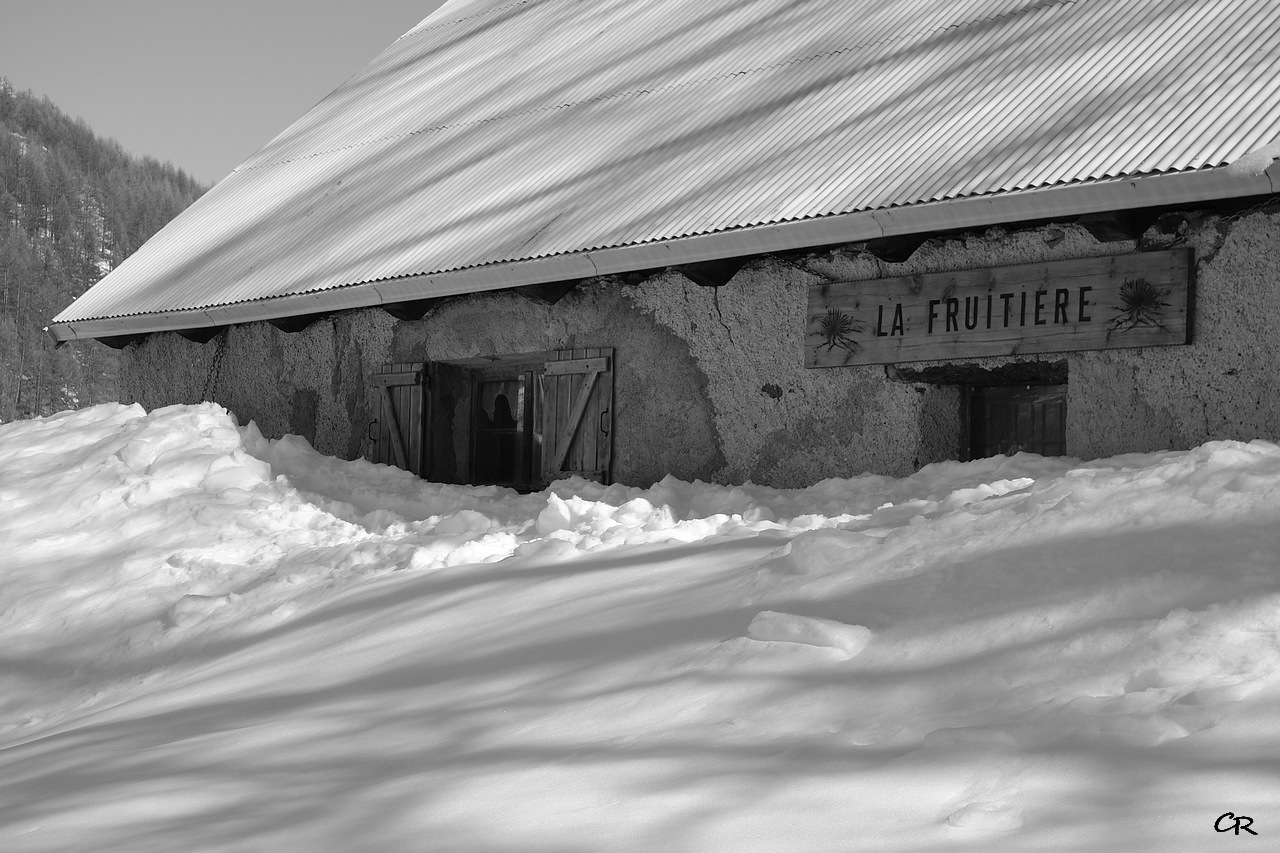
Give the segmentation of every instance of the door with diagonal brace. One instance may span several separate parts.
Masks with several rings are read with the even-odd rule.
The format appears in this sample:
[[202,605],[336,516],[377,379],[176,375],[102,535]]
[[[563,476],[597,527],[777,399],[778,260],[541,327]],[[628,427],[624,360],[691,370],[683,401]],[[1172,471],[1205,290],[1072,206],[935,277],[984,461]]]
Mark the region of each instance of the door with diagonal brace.
[[379,398],[379,417],[369,425],[365,456],[370,461],[394,465],[426,477],[428,466],[426,437],[429,409],[429,397],[426,393],[426,364],[421,362],[383,364],[370,378],[371,385],[377,389]]
[[560,351],[544,364],[542,410],[542,479],[547,482],[572,475],[607,483],[611,481],[613,425],[613,350],[605,348]]

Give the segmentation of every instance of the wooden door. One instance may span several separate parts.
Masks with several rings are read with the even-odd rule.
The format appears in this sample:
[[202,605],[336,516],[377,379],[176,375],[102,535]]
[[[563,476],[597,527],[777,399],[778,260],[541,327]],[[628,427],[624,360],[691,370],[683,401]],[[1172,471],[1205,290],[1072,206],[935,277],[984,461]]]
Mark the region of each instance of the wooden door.
[[371,377],[371,384],[379,390],[380,402],[378,419],[371,425],[368,457],[370,461],[390,464],[411,471],[420,476],[425,476],[428,464],[426,435],[428,419],[425,364],[420,362],[387,364],[377,368]]
[[541,425],[541,448],[542,478],[547,482],[574,474],[608,484],[611,478],[613,411],[613,348],[593,348],[560,351],[545,363],[542,376]]

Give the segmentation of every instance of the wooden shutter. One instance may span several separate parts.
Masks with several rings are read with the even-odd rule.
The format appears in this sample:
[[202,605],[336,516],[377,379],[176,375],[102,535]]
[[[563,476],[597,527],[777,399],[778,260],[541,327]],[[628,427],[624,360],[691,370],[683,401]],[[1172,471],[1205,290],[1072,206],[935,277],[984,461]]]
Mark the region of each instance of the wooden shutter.
[[542,476],[547,482],[574,474],[605,483],[610,483],[612,454],[613,348],[563,350],[552,359],[544,364],[541,428],[542,448]]
[[379,390],[381,400],[376,430],[371,431],[371,461],[395,465],[422,476],[426,474],[427,461],[425,457],[427,416],[426,407],[426,371],[424,362],[386,364],[377,369],[371,377],[371,384]]

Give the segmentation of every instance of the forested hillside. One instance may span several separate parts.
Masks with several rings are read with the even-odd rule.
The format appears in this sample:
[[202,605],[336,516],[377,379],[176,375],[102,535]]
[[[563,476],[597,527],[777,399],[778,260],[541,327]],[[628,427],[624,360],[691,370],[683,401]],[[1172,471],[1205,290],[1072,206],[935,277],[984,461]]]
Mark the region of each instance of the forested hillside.
[[181,170],[148,157],[133,158],[115,140],[98,138],[82,120],[69,118],[48,99],[15,90],[0,77],[0,423],[116,399],[116,351],[96,342],[70,343],[56,348],[42,330],[51,317],[122,261],[206,190]]

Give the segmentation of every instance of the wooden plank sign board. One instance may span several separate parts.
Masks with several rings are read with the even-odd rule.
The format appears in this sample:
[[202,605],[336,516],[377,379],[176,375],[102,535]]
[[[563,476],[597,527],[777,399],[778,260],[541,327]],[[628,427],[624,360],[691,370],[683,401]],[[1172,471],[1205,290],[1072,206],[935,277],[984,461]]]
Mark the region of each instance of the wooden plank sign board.
[[1192,262],[1191,249],[1170,250],[873,280],[823,283],[809,288],[805,359],[807,367],[826,367],[1083,350],[1185,344],[1188,340],[1188,307]]

